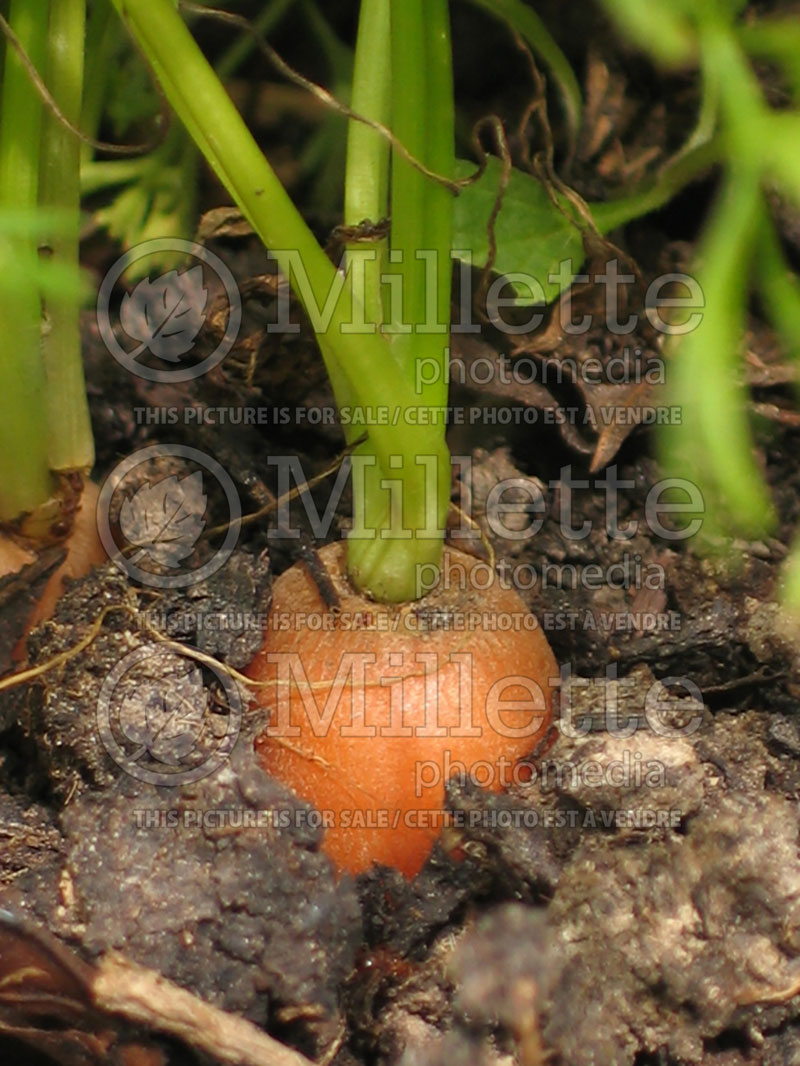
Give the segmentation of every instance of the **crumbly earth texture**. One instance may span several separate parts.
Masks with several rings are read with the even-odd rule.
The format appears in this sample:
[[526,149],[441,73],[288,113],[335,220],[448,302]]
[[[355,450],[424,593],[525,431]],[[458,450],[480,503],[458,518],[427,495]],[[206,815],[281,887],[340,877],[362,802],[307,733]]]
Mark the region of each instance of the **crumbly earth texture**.
[[[132,781],[109,756],[97,734],[97,709],[102,683],[124,654],[148,646],[167,679],[178,669],[180,650],[165,646],[141,624],[148,602],[111,566],[74,585],[32,643],[36,663],[68,649],[103,615],[94,643],[33,686],[4,692],[4,845],[0,853],[0,904],[47,927],[88,959],[115,948],[223,1007],[244,1014],[310,1055],[334,1052],[337,1066],[533,1062],[537,1042],[559,1061],[581,1064],[665,1061],[696,1064],[790,1063],[794,1054],[800,948],[800,863],[797,856],[800,736],[791,709],[796,664],[779,617],[765,599],[740,597],[748,566],[729,576],[685,554],[667,570],[675,597],[706,647],[700,694],[673,683],[690,635],[663,640],[651,668],[648,634],[619,643],[621,670],[617,680],[578,674],[564,680],[560,694],[561,734],[530,780],[503,794],[453,779],[445,796],[453,821],[414,881],[380,865],[357,879],[339,875],[321,849],[323,836],[308,807],[268,778],[251,751],[267,720],[250,711],[230,761],[212,778],[174,788]],[[237,555],[228,577],[192,594],[193,604],[224,613],[227,593],[257,609],[269,600],[263,562]],[[206,647],[235,667],[252,655],[245,632]],[[187,627],[188,614],[170,597],[167,612],[186,647],[198,647],[204,626]],[[243,824],[242,812],[290,811],[284,828]],[[198,810],[234,811],[237,822],[202,825]],[[714,655],[728,664],[728,683],[716,692]],[[203,688],[220,703],[219,680],[203,672]]]

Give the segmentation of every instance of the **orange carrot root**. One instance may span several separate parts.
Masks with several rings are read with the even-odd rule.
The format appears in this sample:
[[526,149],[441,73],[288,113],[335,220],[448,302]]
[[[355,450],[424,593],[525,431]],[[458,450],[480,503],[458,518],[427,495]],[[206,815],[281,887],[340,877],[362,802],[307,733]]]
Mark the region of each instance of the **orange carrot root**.
[[[64,545],[67,553],[65,559],[50,577],[26,624],[25,635],[38,623],[50,617],[63,590],[65,578],[75,578],[88,573],[92,566],[105,562],[107,557],[99,538],[95,514],[99,488],[92,482],[86,479],[71,533]],[[24,547],[7,535],[0,535],[0,577],[17,572],[35,560],[35,553],[31,548]],[[24,636],[15,649],[14,659],[23,658],[25,649]]]
[[267,683],[255,697],[270,711],[269,727],[256,743],[265,769],[319,809],[326,830],[324,847],[341,868],[358,873],[376,862],[396,867],[410,877],[419,871],[446,820],[443,812],[444,786],[451,773],[464,772],[489,789],[498,790],[513,782],[517,762],[532,751],[552,721],[551,695],[558,668],[547,640],[515,590],[504,588],[485,564],[452,549],[445,549],[440,587],[423,600],[400,608],[367,600],[354,592],[345,575],[345,546],[337,542],[319,552],[341,599],[341,614],[329,612],[305,566],[295,565],[275,582],[269,630],[263,647],[250,669],[251,677]]

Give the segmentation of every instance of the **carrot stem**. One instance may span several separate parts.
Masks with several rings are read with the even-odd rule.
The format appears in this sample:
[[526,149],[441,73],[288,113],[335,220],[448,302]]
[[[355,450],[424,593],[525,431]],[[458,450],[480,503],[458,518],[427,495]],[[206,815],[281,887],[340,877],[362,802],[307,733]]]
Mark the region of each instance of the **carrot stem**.
[[[3,335],[3,388],[0,392],[0,519],[5,522],[33,510],[49,498],[52,488],[48,462],[45,370],[40,357],[40,297],[38,284],[36,239],[30,232],[5,233],[0,240],[0,262],[4,267],[4,276],[13,275],[15,285],[0,285],[0,325]],[[17,53],[9,44],[6,48],[3,78],[3,120],[0,124],[0,211],[32,219],[37,208],[42,104]],[[46,52],[49,0],[11,0],[8,20],[30,60],[41,70]]]
[[[94,446],[83,372],[78,301],[66,295],[45,297],[42,348],[47,384],[48,452],[52,470],[89,470],[94,462]],[[47,113],[43,119],[40,192],[39,203],[59,210],[60,225],[47,237],[48,253],[65,262],[78,263],[80,208],[80,141],[53,116]],[[51,5],[47,47],[48,86],[62,111],[73,123],[79,122],[82,102],[86,0],[58,0]]]
[[[449,495],[450,470],[441,409],[447,381],[421,395],[414,388],[416,346],[399,361],[385,337],[369,329],[353,332],[353,313],[363,319],[363,309],[352,292],[352,273],[343,280],[321,249],[264,156],[170,0],[112,0],[152,65],[169,101],[206,158],[289,279],[311,319],[340,407],[355,398],[359,416],[353,423],[368,433],[366,459],[374,458],[382,476],[369,475],[370,498],[364,512],[371,525],[354,538],[350,554],[350,573],[358,585],[380,599],[399,601],[419,596],[419,568],[440,561]],[[412,20],[402,14],[404,0],[391,6],[404,26],[414,24],[414,40],[425,42],[424,52],[404,56],[405,67],[415,80],[422,79],[427,62],[439,62],[449,43],[446,21],[446,0],[434,0],[423,13],[421,1],[414,0]],[[395,70],[392,75],[392,107],[402,124],[410,112]],[[436,322],[437,365],[443,366],[448,324]],[[436,39],[426,42],[424,30],[429,7],[435,10]],[[429,186],[417,184],[416,198],[426,219]],[[432,109],[431,123],[452,112],[452,99]],[[452,132],[445,123],[437,133],[452,147]],[[425,235],[403,210],[417,241]],[[420,155],[423,161],[429,156],[427,133]],[[419,307],[419,293],[411,293],[411,307]],[[407,234],[400,241],[413,252]],[[392,58],[402,51],[392,43]],[[446,228],[439,222],[439,241]],[[438,184],[425,178],[439,194]]]

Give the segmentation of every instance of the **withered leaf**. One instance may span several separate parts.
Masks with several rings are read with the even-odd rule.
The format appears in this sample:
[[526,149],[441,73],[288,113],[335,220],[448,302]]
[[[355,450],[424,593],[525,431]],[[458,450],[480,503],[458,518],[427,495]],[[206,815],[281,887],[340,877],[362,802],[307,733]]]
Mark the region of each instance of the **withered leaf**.
[[6,910],[0,908],[0,1015],[6,1020],[44,1018],[69,1024],[85,1015],[90,1003],[88,990],[93,969],[51,937]]
[[232,237],[245,237],[253,234],[253,229],[237,207],[230,205],[214,208],[204,213],[200,218],[195,236],[195,241],[204,243],[213,238]]
[[[241,1066],[313,1066],[308,1058],[277,1041],[245,1019],[216,1008],[150,970],[141,967],[116,954],[107,955],[94,967],[84,962],[48,932],[6,910],[0,909],[0,1038],[4,1033],[51,1057],[60,1066],[166,1066],[166,1055],[147,1038],[146,1031],[169,1034],[218,1062]],[[131,1026],[142,1029],[145,1034],[134,1042]]]

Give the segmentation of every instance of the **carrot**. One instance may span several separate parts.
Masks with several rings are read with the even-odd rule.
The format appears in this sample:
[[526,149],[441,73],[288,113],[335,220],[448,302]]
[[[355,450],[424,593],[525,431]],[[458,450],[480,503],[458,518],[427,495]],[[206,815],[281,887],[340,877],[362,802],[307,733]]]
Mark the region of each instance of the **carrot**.
[[[95,514],[99,488],[87,479],[84,483],[77,511],[68,538],[63,542],[66,553],[64,560],[50,577],[25,626],[25,635],[38,623],[50,617],[63,590],[65,579],[78,577],[88,573],[92,566],[106,561],[106,555],[99,538]],[[17,572],[35,559],[34,549],[26,546],[6,535],[1,535],[0,540],[0,577]],[[23,637],[15,648],[14,659],[22,658],[25,650]]]
[[96,519],[96,507],[99,490],[95,483],[86,479],[78,508],[70,534],[65,543],[67,554],[63,562],[50,579],[29,623],[31,627],[52,615],[57,600],[63,592],[65,579],[74,579],[88,573],[93,566],[106,562],[107,556],[99,538]]
[[[258,747],[269,770],[318,807],[329,824],[326,847],[344,868],[359,871],[375,861],[392,863],[410,875],[419,869],[435,837],[447,773],[459,763],[491,787],[501,787],[510,764],[532,749],[551,716],[549,681],[556,667],[546,640],[516,594],[494,581],[488,589],[477,584],[477,563],[446,553],[468,576],[465,589],[416,602],[418,570],[440,561],[453,475],[446,441],[453,235],[455,120],[448,0],[362,0],[354,63],[345,186],[346,272],[338,271],[296,209],[170,0],[112,0],[158,74],[167,99],[288,279],[314,327],[352,457],[353,520],[347,554],[348,572],[360,595],[345,580],[342,544],[322,551],[343,604],[340,615],[327,610],[310,576],[302,569],[290,571],[276,582],[273,620],[252,675],[266,681],[261,693],[271,721]],[[362,222],[391,220],[373,249],[359,247]]]
[[255,743],[265,769],[317,808],[326,831],[324,847],[340,868],[357,874],[376,862],[396,867],[410,878],[420,870],[444,821],[444,784],[452,772],[467,773],[480,784],[496,791],[511,782],[517,761],[529,754],[552,720],[551,689],[558,669],[545,636],[514,589],[503,588],[493,571],[470,556],[446,547],[439,586],[424,599],[402,607],[374,602],[355,592],[345,574],[345,545],[336,542],[319,553],[342,603],[338,614],[327,608],[313,579],[301,563],[277,578],[266,641],[248,672],[264,684],[256,697],[269,712],[269,726]]

